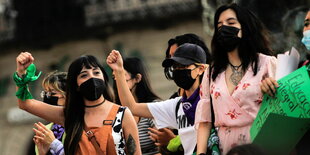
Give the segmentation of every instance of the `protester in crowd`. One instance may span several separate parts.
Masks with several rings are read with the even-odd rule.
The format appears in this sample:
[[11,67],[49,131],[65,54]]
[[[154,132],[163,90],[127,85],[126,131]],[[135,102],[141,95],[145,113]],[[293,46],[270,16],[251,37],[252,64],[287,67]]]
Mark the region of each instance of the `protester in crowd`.
[[[186,33],[186,34],[175,36],[177,37],[171,38],[168,42],[168,46],[165,53],[165,59],[167,59],[174,55],[176,49],[180,46],[186,43],[190,43],[195,44],[199,46],[205,51],[206,55],[206,61],[208,65],[210,61],[210,55],[209,50],[204,42],[200,37],[195,34],[191,33]],[[177,141],[178,138],[177,133],[178,135],[176,128],[175,130],[171,130],[167,128],[163,128],[158,130],[154,129],[149,129],[151,130],[150,135],[152,139],[156,140],[156,144],[160,146],[161,146],[162,153],[163,151],[167,154],[172,154],[170,155],[177,154],[185,154],[182,150],[182,146],[179,146],[180,150],[178,148],[176,152],[171,152],[171,149],[167,149],[167,147],[172,139],[175,139],[172,141]],[[168,80],[173,80],[172,75],[171,67],[164,67],[164,71],[165,75]],[[182,88],[178,88],[178,90],[172,94],[170,98],[174,98],[180,96],[181,93],[182,95],[184,91]]]
[[195,119],[195,115],[196,105],[199,100],[199,91],[200,77],[203,73],[206,67],[206,55],[202,48],[193,44],[186,43],[177,48],[174,55],[170,58],[163,61],[163,67],[173,67],[172,73],[174,81],[178,86],[184,89],[184,93],[179,97],[164,101],[153,103],[136,103],[126,83],[125,71],[123,67],[123,61],[120,52],[113,50],[107,58],[107,64],[113,69],[117,85],[122,87],[117,87],[120,100],[122,105],[127,106],[131,109],[134,115],[140,117],[153,118],[157,128],[167,128],[178,129],[179,134],[184,150],[184,154],[189,155],[193,153],[196,145],[196,132],[193,127]]
[[[41,96],[43,100],[43,102],[52,105],[64,106],[65,102],[65,97],[66,83],[67,73],[65,72],[61,72],[55,71],[50,73],[44,78],[42,82],[42,86],[45,90],[41,92]],[[64,131],[64,127],[60,125],[55,123],[51,123],[45,126],[41,123],[39,122],[34,125],[38,128],[34,130],[36,134],[33,139],[36,145],[36,154],[47,154],[49,151],[50,146],[52,142],[56,139],[60,142],[63,138]],[[45,133],[44,137],[40,137],[40,132],[41,132]],[[52,154],[53,154],[52,150],[50,150]]]
[[304,21],[303,36],[302,40],[301,40],[302,42],[305,46],[307,50],[307,60],[302,64],[305,65],[309,64],[310,58],[310,8],[307,13]]
[[[268,55],[272,52],[269,46],[268,35],[262,23],[252,12],[233,3],[233,4],[224,5],[218,8],[215,14],[214,21],[214,33],[211,44],[212,52],[212,62],[211,66],[203,78],[200,91],[201,99],[197,106],[195,123],[198,130],[197,154],[204,154],[207,150],[207,142],[212,124],[212,119],[214,119],[214,124],[218,131],[221,152],[225,154],[234,146],[251,143],[250,134],[250,128],[256,116],[261,104],[263,95],[260,88],[260,82],[266,78],[275,76],[276,62],[276,58]],[[212,111],[214,111],[214,118],[212,118]]]
[[[159,101],[160,99],[153,91],[150,84],[146,68],[142,61],[138,58],[134,57],[130,58],[128,58],[124,59],[124,65],[126,81],[129,88],[131,92],[134,97],[135,101],[141,103],[146,102],[150,102]],[[153,128],[154,126],[153,120],[149,118],[140,117],[136,117],[137,126],[138,126],[140,144],[141,150],[143,155],[152,155],[157,154],[159,153],[159,149],[149,137],[148,131],[149,132],[148,128]],[[120,102],[117,90],[117,86],[115,82],[114,84],[114,93],[116,97],[116,103],[120,105],[121,105]]]
[[64,125],[66,134],[64,145],[65,154],[69,155],[74,154],[122,154],[126,153],[131,154],[141,154],[137,127],[134,119],[130,111],[124,107],[121,107],[111,102],[113,99],[112,93],[108,83],[108,77],[104,69],[94,56],[86,55],[80,57],[73,61],[69,67],[67,78],[66,100],[65,107],[49,105],[34,99],[27,88],[27,82],[32,81],[36,79],[34,65],[32,64],[34,60],[33,56],[27,52],[23,52],[16,58],[17,70],[13,77],[18,87],[17,95],[20,108],[49,121]]

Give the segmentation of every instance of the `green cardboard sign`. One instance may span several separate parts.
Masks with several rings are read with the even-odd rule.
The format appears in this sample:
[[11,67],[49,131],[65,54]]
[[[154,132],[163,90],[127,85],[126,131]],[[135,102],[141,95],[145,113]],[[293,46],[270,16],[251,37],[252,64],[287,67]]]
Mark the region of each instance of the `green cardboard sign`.
[[255,144],[265,149],[265,151],[269,153],[267,154],[278,155],[284,155],[289,154],[294,147],[309,128],[309,126],[310,118],[297,118],[293,117],[285,116],[278,114],[270,113],[272,114],[269,114],[263,126],[257,135],[253,142]]
[[[293,129],[299,129],[299,127],[304,126],[297,120],[303,120],[302,122],[310,124],[310,119],[305,119],[304,121],[302,118],[310,118],[310,81],[308,71],[306,65],[279,80],[278,82],[280,86],[277,88],[277,92],[273,98],[267,95],[265,95],[260,109],[258,113],[256,118],[253,123],[250,132],[252,141],[258,144],[267,147],[266,149],[269,150],[267,146],[273,146],[271,145],[267,145],[270,141],[275,143],[284,150],[289,152],[292,147],[296,146],[295,145],[305,132],[300,130],[293,135],[284,134],[289,132]],[[279,123],[279,126],[286,124],[290,121],[288,118],[295,120],[290,122],[287,127],[278,130],[278,126],[274,126],[273,124]],[[285,148],[285,150],[279,141],[290,141],[289,148],[287,143]],[[282,134],[279,138],[273,137],[273,134],[268,134],[264,131],[270,131],[269,130],[275,134]],[[284,118],[276,118],[270,114],[276,114]],[[291,136],[293,136],[295,140],[290,140]],[[269,139],[274,139],[273,141]],[[290,128],[291,125],[293,128]],[[307,129],[310,127],[309,125]]]

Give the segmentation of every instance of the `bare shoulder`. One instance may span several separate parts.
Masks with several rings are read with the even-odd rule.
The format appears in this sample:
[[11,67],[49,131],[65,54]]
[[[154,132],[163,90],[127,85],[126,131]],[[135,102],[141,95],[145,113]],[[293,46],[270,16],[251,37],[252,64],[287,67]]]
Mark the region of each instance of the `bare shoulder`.
[[132,119],[133,117],[133,116],[129,108],[125,107],[121,107],[124,109],[124,119]]
[[123,127],[130,126],[131,126],[131,124],[137,125],[135,123],[135,122],[134,118],[129,108],[126,107],[122,107],[120,108],[124,110],[123,115]]

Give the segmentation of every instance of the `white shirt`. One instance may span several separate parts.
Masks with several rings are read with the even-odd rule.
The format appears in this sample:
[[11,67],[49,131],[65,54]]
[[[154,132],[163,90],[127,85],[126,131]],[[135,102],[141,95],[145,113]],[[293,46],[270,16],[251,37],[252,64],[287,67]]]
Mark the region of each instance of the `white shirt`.
[[176,98],[164,101],[152,103],[147,103],[147,105],[154,119],[155,126],[159,129],[168,127],[169,128],[178,129],[178,131],[184,150],[184,154],[187,155],[192,155],[196,145],[197,141],[197,133],[193,126],[189,124],[187,118],[184,113],[182,106],[183,105],[180,105],[177,113],[177,117],[176,119],[175,109],[178,102],[181,98],[182,97],[176,97]]

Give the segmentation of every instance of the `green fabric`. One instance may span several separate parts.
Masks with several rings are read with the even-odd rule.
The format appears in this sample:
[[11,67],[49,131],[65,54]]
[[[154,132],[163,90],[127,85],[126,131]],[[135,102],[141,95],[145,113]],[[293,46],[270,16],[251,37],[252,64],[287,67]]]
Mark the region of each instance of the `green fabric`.
[[40,77],[41,73],[41,71],[36,77],[35,72],[36,74],[36,68],[34,64],[32,64],[28,66],[27,71],[25,76],[24,74],[22,78],[20,78],[15,71],[14,75],[13,73],[13,79],[15,82],[17,87],[19,87],[16,93],[16,96],[20,99],[24,101],[24,100],[29,99],[33,99],[33,97],[29,91],[28,87],[28,83],[36,80]]
[[208,148],[211,154],[212,155],[220,155],[219,144],[219,137],[218,137],[216,129],[213,127],[212,126],[210,133],[210,135],[208,141]]
[[181,140],[179,135],[169,141],[169,145],[168,143],[167,149],[171,152],[177,152],[179,148],[181,145]]
[[[208,140],[207,153],[205,154],[210,155],[220,155],[221,153],[220,154],[219,143],[219,138],[217,134],[217,130],[213,127],[212,126],[210,133],[210,135]],[[195,155],[198,153],[196,152],[195,152],[191,155]]]

